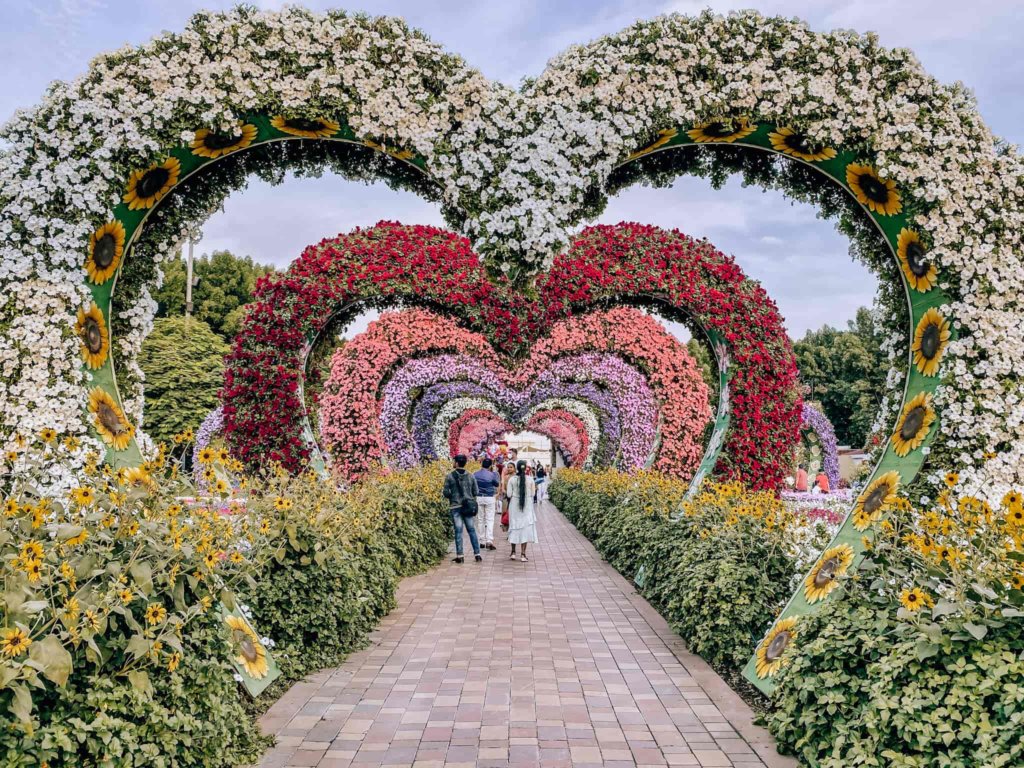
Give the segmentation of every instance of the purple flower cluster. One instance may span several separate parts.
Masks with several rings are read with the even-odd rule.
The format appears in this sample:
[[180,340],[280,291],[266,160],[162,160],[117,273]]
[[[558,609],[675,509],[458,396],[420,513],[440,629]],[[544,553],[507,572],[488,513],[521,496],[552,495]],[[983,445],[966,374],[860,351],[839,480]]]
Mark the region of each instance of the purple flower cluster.
[[594,412],[601,426],[600,444],[593,453],[600,464],[618,464],[629,469],[643,467],[657,446],[658,404],[644,376],[617,356],[604,353],[588,353],[560,358],[523,391],[507,385],[502,375],[475,358],[457,355],[442,355],[411,360],[399,368],[384,387],[381,399],[381,425],[388,454],[396,466],[408,466],[436,457],[438,416],[444,405],[458,398],[486,399],[502,417],[515,424],[524,424],[532,409],[551,399],[566,398],[580,402]]
[[192,455],[192,463],[194,480],[198,489],[204,491],[208,490],[207,482],[203,476],[201,464],[199,460],[200,451],[209,446],[215,436],[223,430],[224,424],[223,408],[219,406],[207,415],[196,432]]
[[830,489],[835,490],[839,488],[840,475],[836,436],[832,425],[828,418],[818,409],[807,403],[802,404],[802,427],[812,429],[818,435],[822,452],[822,468],[829,482]]

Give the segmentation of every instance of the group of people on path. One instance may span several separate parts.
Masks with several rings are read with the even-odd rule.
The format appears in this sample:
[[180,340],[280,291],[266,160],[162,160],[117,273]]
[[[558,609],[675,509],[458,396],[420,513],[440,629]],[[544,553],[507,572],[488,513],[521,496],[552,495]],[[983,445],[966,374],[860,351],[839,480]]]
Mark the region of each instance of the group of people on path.
[[446,476],[442,493],[448,503],[453,522],[456,550],[455,563],[464,563],[463,530],[467,531],[476,562],[482,562],[481,549],[496,550],[494,542],[495,515],[501,514],[501,528],[506,531],[511,549],[509,559],[528,562],[527,545],[538,541],[537,534],[535,504],[545,498],[547,471],[540,465],[532,466],[524,460],[511,460],[496,467],[491,458],[483,459],[481,469],[472,474],[466,469],[467,457],[461,454],[454,457],[455,468]]
[[[801,492],[809,492],[808,483],[809,479],[808,474],[804,466],[800,465],[797,471],[794,484],[795,490]],[[810,492],[815,493],[830,493],[830,484],[827,476],[823,471],[819,471]]]

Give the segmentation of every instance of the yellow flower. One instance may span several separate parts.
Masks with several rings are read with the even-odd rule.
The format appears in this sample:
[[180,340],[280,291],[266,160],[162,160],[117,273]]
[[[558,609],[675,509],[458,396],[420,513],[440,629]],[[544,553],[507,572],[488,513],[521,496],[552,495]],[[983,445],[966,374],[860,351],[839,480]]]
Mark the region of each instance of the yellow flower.
[[911,589],[904,589],[900,596],[900,601],[904,608],[911,612],[915,612],[926,606],[934,605],[931,597],[917,586]]
[[100,631],[102,627],[102,622],[98,614],[93,609],[87,609],[83,615],[83,623],[86,628],[94,632]]
[[39,437],[44,443],[49,444],[53,443],[57,437],[57,432],[52,428],[44,428],[39,432]]
[[78,309],[75,331],[81,342],[80,347],[81,354],[87,368],[92,370],[99,369],[105,363],[109,353],[109,336],[102,310],[93,302],[88,310]]
[[141,487],[151,489],[155,487],[155,483],[152,477],[146,469],[142,467],[131,467],[121,469],[118,474],[118,480],[121,485],[126,486]]
[[137,534],[139,530],[139,522],[133,519],[122,524],[121,529],[120,529],[126,536],[131,537]]
[[920,447],[928,435],[930,426],[935,419],[935,413],[932,407],[932,397],[930,393],[922,392],[909,401],[904,407],[896,430],[890,438],[897,456],[904,457],[914,450]]
[[286,511],[291,509],[293,505],[292,501],[281,496],[275,498],[274,504],[276,509],[279,511]]
[[1002,505],[1010,509],[1021,508],[1024,504],[1024,496],[1019,492],[1015,490],[1011,490],[1004,495],[1002,499]]
[[900,212],[902,207],[895,183],[891,180],[881,178],[872,166],[851,163],[846,169],[846,179],[858,202],[879,215],[892,215]]
[[94,503],[96,498],[94,490],[89,487],[80,487],[75,489],[71,493],[71,499],[79,506],[88,506]]
[[226,616],[225,621],[229,629],[236,663],[242,666],[250,678],[257,679],[263,679],[269,672],[266,651],[255,632],[244,618],[233,616]]
[[213,551],[208,551],[204,557],[204,563],[207,568],[211,570],[214,569],[219,561],[219,557],[217,552]]
[[19,503],[14,498],[9,498],[5,500],[4,507],[5,516],[10,517],[17,515],[20,508]]
[[898,471],[891,471],[880,476],[870,483],[859,495],[854,508],[854,526],[856,530],[861,531],[866,530],[872,522],[878,521],[886,509],[896,501],[896,491],[899,485],[900,477]]
[[854,557],[853,549],[847,544],[842,544],[825,551],[811,570],[805,580],[804,591],[807,602],[812,604],[823,599],[837,587],[840,579],[846,573],[853,561]]
[[18,457],[17,451],[6,451],[5,457],[8,463],[13,464],[17,461]]
[[213,486],[213,491],[217,493],[224,493],[228,488],[227,483],[222,479],[217,479]]
[[44,555],[44,550],[42,545],[36,541],[28,541],[22,545],[21,552],[21,558],[26,561],[33,560],[41,560]]
[[129,423],[123,412],[112,396],[100,387],[96,387],[90,392],[89,401],[89,410],[94,417],[93,422],[95,428],[105,442],[116,450],[125,450],[134,434],[134,426]]
[[196,131],[194,139],[190,145],[191,153],[197,156],[211,159],[215,159],[235,151],[249,147],[257,136],[257,129],[255,125],[241,122],[231,133],[224,133],[202,128]]
[[271,529],[271,524],[269,519],[262,519],[259,525],[259,532],[262,534],[266,534],[270,533]]
[[271,119],[271,125],[280,132],[295,136],[306,138],[325,138],[335,135],[340,129],[340,124],[334,121],[320,118],[287,118],[279,114]]
[[658,138],[652,143],[632,153],[627,157],[626,162],[631,161],[643,156],[651,153],[659,149],[669,142],[679,134],[677,128],[661,129],[658,133]]
[[124,589],[119,592],[119,598],[121,602],[127,604],[133,601],[134,597],[133,592],[129,589]]
[[2,630],[0,633],[0,653],[9,658],[13,658],[27,651],[32,642],[28,635],[21,629],[16,627]]
[[163,161],[148,168],[135,170],[131,173],[123,200],[128,206],[129,210],[142,210],[152,208],[177,184],[181,171],[181,165],[179,159],[172,157],[168,157]]
[[76,437],[72,436],[66,436],[62,442],[65,449],[69,451],[73,451],[77,450],[80,446],[80,441]]
[[167,666],[168,671],[172,672],[176,670],[180,664],[182,658],[181,653],[175,652],[168,657]]
[[88,253],[85,263],[85,269],[91,282],[97,285],[105,283],[116,273],[122,258],[126,237],[126,232],[121,222],[114,220],[103,225],[93,232],[90,238]]
[[730,120],[725,119],[706,122],[694,126],[687,134],[692,141],[699,143],[731,143],[747,137],[756,131],[758,126],[752,123],[746,118],[739,118]]
[[940,312],[934,308],[929,308],[921,319],[917,326],[912,346],[915,366],[919,372],[926,376],[936,376],[948,342],[951,336],[949,321],[944,318]]
[[148,624],[153,625],[159,624],[161,622],[166,618],[167,612],[163,605],[156,603],[152,603],[147,606],[145,613],[145,619]]
[[230,556],[230,561],[235,564],[238,564],[244,562],[244,557],[240,552],[234,551]]
[[783,154],[810,162],[818,162],[835,158],[837,154],[836,149],[811,143],[806,136],[796,133],[792,128],[783,127],[769,134],[769,139],[774,149]]
[[952,472],[947,472],[944,478],[944,481],[948,488],[954,488],[960,480],[958,472],[950,471]]
[[23,567],[28,577],[29,582],[34,583],[40,581],[42,574],[42,562],[38,560],[32,560],[25,563]]
[[1016,527],[1024,527],[1024,508],[1018,506],[1009,508],[1006,517],[1007,524]]
[[764,679],[772,676],[784,665],[783,653],[797,633],[795,629],[797,622],[797,617],[790,617],[776,623],[758,646],[756,653],[756,674],[759,679]]
[[215,459],[215,453],[212,448],[206,447],[199,452],[198,457],[199,462],[203,464],[209,464]]
[[922,242],[920,234],[914,229],[902,228],[897,240],[897,257],[902,271],[911,288],[919,292],[926,292],[936,285],[937,279],[937,268],[926,256],[927,252]]

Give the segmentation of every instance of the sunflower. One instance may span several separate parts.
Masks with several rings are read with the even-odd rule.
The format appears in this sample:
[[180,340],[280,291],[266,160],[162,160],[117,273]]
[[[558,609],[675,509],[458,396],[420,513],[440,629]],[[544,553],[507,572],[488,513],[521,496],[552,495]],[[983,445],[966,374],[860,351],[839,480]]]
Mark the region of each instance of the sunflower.
[[175,671],[180,664],[182,658],[182,654],[177,652],[173,652],[168,658],[167,663],[167,670],[171,672]]
[[934,308],[929,308],[916,327],[912,348],[915,364],[919,372],[926,376],[936,376],[945,351],[946,345],[951,335],[949,321],[939,312]]
[[783,154],[810,162],[818,162],[835,158],[838,154],[835,149],[810,142],[808,138],[788,127],[783,127],[769,134],[769,139],[774,149]]
[[0,653],[9,658],[13,658],[20,655],[26,651],[31,644],[31,640],[23,630],[17,627],[2,630],[0,638]]
[[96,387],[90,392],[88,409],[94,415],[94,426],[104,441],[118,451],[123,450],[127,447],[134,433],[134,427],[128,421],[120,407],[110,395],[100,387]]
[[692,141],[699,143],[731,143],[749,136],[757,130],[757,125],[749,122],[745,117],[731,120],[715,120],[696,125],[686,133]]
[[147,606],[145,613],[145,619],[148,624],[153,625],[159,624],[161,622],[166,618],[167,612],[165,607],[158,603],[152,603]]
[[891,471],[878,477],[867,486],[858,497],[854,510],[854,527],[859,531],[863,531],[873,522],[877,521],[888,506],[896,500],[895,494],[901,477],[897,471]]
[[39,559],[42,559],[44,555],[44,550],[42,545],[36,541],[28,541],[21,547],[21,556],[22,560],[27,561]]
[[783,653],[791,641],[796,635],[795,627],[797,622],[797,617],[790,617],[777,622],[762,641],[756,652],[756,673],[758,678],[762,679],[773,676],[784,664]]
[[204,448],[199,452],[198,459],[200,463],[205,464],[211,463],[215,457],[215,453],[212,448],[206,447],[208,448]]
[[658,133],[658,138],[652,143],[630,154],[626,160],[631,161],[650,153],[662,147],[678,135],[678,130],[674,128],[660,130]]
[[926,606],[929,606],[933,604],[932,598],[917,586],[911,589],[904,589],[901,594],[899,599],[904,608],[911,612],[915,612]]
[[1002,505],[1011,509],[1021,508],[1024,503],[1024,497],[1019,491],[1011,490],[1004,495],[1002,499]]
[[109,351],[109,336],[102,311],[94,302],[87,311],[83,309],[78,310],[75,332],[81,341],[81,353],[87,368],[94,370],[100,368],[106,361]]
[[870,210],[880,215],[892,215],[900,212],[902,207],[895,183],[891,180],[881,178],[875,170],[870,166],[853,163],[847,166],[846,175],[847,182],[859,202]]
[[286,511],[292,509],[292,501],[283,497],[275,497],[274,504],[275,508],[279,511]]
[[946,473],[944,477],[944,482],[950,489],[955,487],[959,483],[960,477],[958,473],[954,471],[951,471]]
[[126,238],[126,232],[121,222],[114,220],[99,227],[90,237],[89,250],[85,264],[85,268],[91,282],[98,285],[104,283],[112,277],[119,267],[123,252]]
[[280,132],[305,138],[326,138],[332,136],[340,130],[340,123],[322,118],[287,118],[282,115],[278,115],[271,119],[271,125]]
[[918,292],[926,292],[936,285],[937,267],[926,257],[927,251],[922,242],[920,234],[914,230],[903,227],[897,239],[897,256],[903,273],[911,287]]
[[146,169],[136,170],[131,173],[123,200],[128,206],[129,210],[139,210],[152,208],[171,190],[178,181],[181,173],[181,165],[179,159],[172,157],[168,157],[162,162],[154,165]]
[[155,487],[155,484],[150,473],[141,467],[131,467],[120,470],[118,474],[118,480],[121,485],[138,487],[151,488]]
[[853,549],[847,544],[842,544],[825,551],[811,570],[805,580],[804,591],[808,603],[815,603],[825,598],[838,584],[838,580],[846,573],[853,561],[854,557]]
[[903,458],[923,443],[929,432],[930,426],[935,419],[935,413],[932,407],[932,397],[930,393],[921,392],[905,405],[896,430],[891,437],[896,455]]
[[244,618],[233,616],[226,616],[225,621],[229,628],[233,647],[237,654],[235,658],[236,663],[242,666],[250,678],[257,679],[262,679],[268,674],[269,670],[266,651],[255,632]]
[[244,123],[237,126],[233,132],[219,132],[204,128],[197,130],[190,146],[193,155],[211,159],[215,159],[235,151],[249,147],[257,136],[257,129],[255,125]]
[[1015,527],[1024,527],[1024,509],[1019,508],[1011,508],[1006,515],[1006,523]]
[[79,506],[89,506],[94,502],[96,497],[93,489],[89,487],[80,487],[73,490],[71,493],[72,500]]

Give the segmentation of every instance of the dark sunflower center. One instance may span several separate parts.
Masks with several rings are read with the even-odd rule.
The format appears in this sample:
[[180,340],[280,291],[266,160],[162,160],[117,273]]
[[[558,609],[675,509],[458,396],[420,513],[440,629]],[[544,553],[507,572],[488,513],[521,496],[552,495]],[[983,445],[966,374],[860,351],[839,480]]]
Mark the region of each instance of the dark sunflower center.
[[791,640],[792,636],[789,631],[782,631],[775,636],[769,644],[765,652],[766,661],[773,662],[780,658]]
[[922,245],[916,241],[911,241],[906,248],[906,258],[909,269],[916,277],[922,277],[927,274],[930,268],[930,263],[925,256],[926,252]]
[[314,132],[324,129],[325,125],[321,120],[301,118],[296,118],[292,119],[288,119],[284,122],[288,127],[297,130]]
[[861,174],[858,178],[858,183],[865,196],[870,200],[877,203],[888,203],[889,195],[888,187],[871,174]]
[[161,166],[149,170],[140,178],[136,185],[136,193],[139,197],[144,198],[152,197],[160,192],[166,185],[170,177],[170,172],[165,168]]
[[102,349],[102,336],[101,329],[98,322],[94,318],[90,317],[86,319],[84,330],[84,338],[87,349],[94,354],[99,353]]
[[113,263],[115,257],[117,244],[114,235],[110,233],[106,233],[96,241],[93,251],[93,261],[99,268],[106,269]]
[[926,411],[923,406],[916,406],[907,413],[900,431],[900,437],[904,440],[909,440],[915,437],[922,427],[925,417]]
[[911,603],[912,603],[916,602],[918,598],[916,594],[915,593],[911,593],[907,595],[907,601]]
[[100,403],[97,409],[97,416],[100,423],[110,432],[115,435],[119,435],[127,432],[127,428],[115,410],[105,403]]
[[222,150],[233,146],[241,140],[243,134],[239,133],[230,134],[228,133],[210,132],[203,139],[203,145],[207,148],[213,150]]
[[939,325],[932,323],[925,328],[921,338],[920,351],[924,358],[930,360],[934,358],[939,350],[940,338]]
[[810,143],[806,136],[799,134],[793,134],[786,137],[785,143],[790,149],[803,154],[815,154],[821,150],[821,146]]
[[240,640],[239,645],[242,656],[248,661],[251,662],[255,661],[258,657],[255,645],[252,640],[247,634]]
[[889,486],[884,484],[874,489],[865,498],[863,504],[863,509],[867,514],[872,515],[880,509],[883,505],[885,497],[889,494]]
[[732,125],[722,122],[713,122],[706,125],[702,130],[705,135],[718,138],[727,137],[736,132]]
[[839,560],[835,557],[830,557],[822,563],[814,579],[814,585],[817,587],[823,587],[835,579],[835,575],[839,565]]

